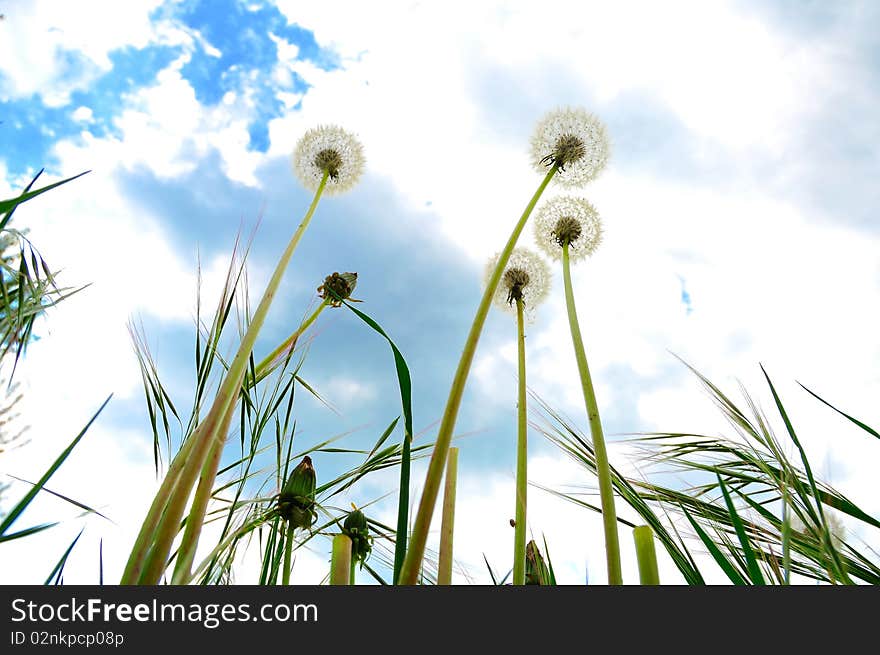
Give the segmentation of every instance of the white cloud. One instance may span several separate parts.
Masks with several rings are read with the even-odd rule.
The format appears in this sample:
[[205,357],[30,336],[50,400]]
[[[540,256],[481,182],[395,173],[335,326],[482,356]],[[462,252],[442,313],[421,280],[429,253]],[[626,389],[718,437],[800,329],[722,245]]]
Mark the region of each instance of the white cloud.
[[[5,20],[0,23],[0,71],[9,81],[0,94],[0,99],[25,98],[37,93],[48,106],[63,106],[69,102],[70,92],[84,88],[99,75],[110,70],[112,66],[109,55],[113,50],[126,46],[143,47],[155,38],[155,31],[148,16],[163,0],[137,0],[121,3],[110,0],[86,0],[76,3],[63,3],[40,1],[16,3],[5,9]],[[76,58],[72,63],[70,54]]]

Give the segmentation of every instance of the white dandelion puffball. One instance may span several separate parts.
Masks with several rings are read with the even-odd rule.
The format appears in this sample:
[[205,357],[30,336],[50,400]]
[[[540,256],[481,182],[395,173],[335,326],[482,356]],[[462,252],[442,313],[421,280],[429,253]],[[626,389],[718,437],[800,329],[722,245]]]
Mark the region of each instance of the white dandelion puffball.
[[577,108],[563,108],[548,113],[539,122],[531,138],[531,154],[533,167],[539,172],[546,174],[549,167],[555,164],[559,168],[553,180],[561,186],[570,188],[579,187],[594,179],[604,168],[610,156],[610,144],[605,127],[599,119],[587,111]]
[[[516,317],[516,297],[523,299],[524,313],[531,323],[534,319],[536,307],[548,297],[552,275],[548,266],[538,253],[528,248],[515,248],[511,254],[493,298],[493,303],[499,308]],[[501,255],[496,253],[487,263],[484,276],[484,288],[487,286]]]
[[600,216],[592,204],[585,199],[571,196],[559,196],[549,200],[538,209],[534,221],[534,234],[537,245],[546,255],[555,260],[561,260],[565,241],[569,242],[569,258],[571,262],[577,262],[593,254],[602,241],[603,232]]
[[330,195],[345,192],[355,185],[363,172],[365,161],[362,145],[352,134],[335,125],[327,125],[308,130],[299,141],[293,155],[293,166],[297,176],[305,187],[316,192],[325,173],[329,173],[324,193]]

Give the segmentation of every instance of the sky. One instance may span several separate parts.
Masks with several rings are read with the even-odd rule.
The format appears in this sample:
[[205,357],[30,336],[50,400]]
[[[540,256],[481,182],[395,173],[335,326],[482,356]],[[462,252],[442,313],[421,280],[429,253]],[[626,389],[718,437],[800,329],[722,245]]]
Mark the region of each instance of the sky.
[[[81,517],[58,499],[42,498],[20,522],[64,519],[55,529],[4,546],[0,581],[40,584],[73,538],[86,527],[68,562],[66,582],[96,583],[101,543],[105,580],[117,579],[157,484],[140,374],[126,325],[141,321],[164,383],[182,407],[192,400],[196,268],[201,263],[205,306],[216,301],[237,234],[255,234],[248,263],[250,296],[259,298],[280,253],[312,198],[291,171],[291,153],[304,131],[319,124],[337,124],[359,136],[368,163],[360,184],[344,195],[326,197],[292,262],[256,347],[266,353],[298,324],[326,274],[357,270],[359,304],[391,334],[412,369],[416,443],[431,442],[479,296],[484,262],[498,251],[541,178],[529,167],[528,138],[544,113],[562,106],[584,107],[605,122],[613,148],[607,169],[582,191],[603,217],[604,241],[595,254],[573,270],[578,310],[613,465],[634,476],[651,476],[623,435],[656,431],[731,433],[680,357],[732,393],[740,380],[769,409],[759,364],[774,378],[819,474],[875,516],[880,510],[870,463],[879,446],[800,390],[799,381],[872,426],[880,423],[880,219],[877,215],[880,125],[880,10],[874,2],[568,2],[384,3],[382,13],[369,3],[213,0],[3,1],[0,9],[0,197],[13,197],[42,168],[44,184],[88,170],[89,174],[20,208],[14,217],[66,285],[88,287],[45,315],[18,371],[29,443],[0,455],[0,473],[36,480],[112,392],[112,400],[50,485],[111,518]],[[492,311],[481,341],[456,429],[460,451],[454,582],[488,583],[483,556],[501,573],[510,569],[513,507],[516,364],[515,327],[508,314]],[[337,409],[335,413],[303,393],[297,401],[297,444],[303,447],[342,433],[347,447],[368,447],[401,410],[389,346],[349,313],[335,308],[320,317],[302,375]],[[587,428],[566,319],[560,271],[554,266],[554,287],[527,333],[529,387],[583,430]],[[532,487],[529,497],[529,534],[546,538],[558,578],[567,585],[601,581],[606,577],[599,517]],[[594,480],[533,430],[530,434],[529,479],[552,489],[595,488]],[[396,472],[368,477],[344,502],[370,503],[381,520],[394,524]],[[297,556],[292,580],[318,583],[326,572],[330,545],[318,541]],[[638,582],[632,538],[622,527],[624,581]],[[244,558],[236,581],[255,582],[254,562]],[[328,453],[315,460],[319,476],[340,466]],[[680,582],[673,565],[661,555],[661,578]],[[412,497],[417,500],[426,467],[414,466]],[[27,486],[14,482],[1,502],[7,507]]]

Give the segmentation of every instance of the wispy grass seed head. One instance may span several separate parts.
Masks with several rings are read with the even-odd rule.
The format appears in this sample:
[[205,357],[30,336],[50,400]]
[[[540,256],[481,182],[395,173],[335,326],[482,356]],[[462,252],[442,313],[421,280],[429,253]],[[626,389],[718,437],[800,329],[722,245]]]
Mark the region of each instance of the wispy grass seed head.
[[328,125],[308,130],[299,141],[293,155],[293,166],[298,178],[308,190],[316,191],[325,173],[328,177],[324,193],[332,195],[342,193],[353,187],[358,181],[363,172],[365,161],[362,144],[350,133],[338,126]]
[[573,188],[582,186],[596,177],[604,168],[610,155],[610,145],[605,127],[599,119],[585,110],[578,108],[565,108],[552,111],[545,115],[538,124],[531,138],[531,153],[534,170],[544,174],[549,166],[558,165],[558,171],[554,177],[554,181],[561,186]]
[[[516,299],[522,300],[528,320],[533,321],[535,308],[549,296],[551,276],[550,269],[539,254],[528,248],[515,248],[512,253],[493,298],[493,303],[502,310],[516,316]],[[496,254],[487,263],[484,276],[484,286],[488,284],[500,256]]]
[[603,232],[600,216],[592,204],[585,199],[571,196],[560,196],[551,199],[539,208],[534,219],[534,234],[537,245],[546,255],[555,260],[561,260],[564,243],[569,242],[569,256],[571,262],[577,262],[594,253],[602,241]]

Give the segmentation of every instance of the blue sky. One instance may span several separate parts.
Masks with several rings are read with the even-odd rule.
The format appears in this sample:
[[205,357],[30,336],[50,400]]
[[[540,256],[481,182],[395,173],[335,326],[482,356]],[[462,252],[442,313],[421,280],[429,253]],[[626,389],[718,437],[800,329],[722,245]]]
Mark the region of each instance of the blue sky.
[[[190,398],[196,257],[202,258],[207,295],[215,294],[237,233],[258,226],[251,255],[251,296],[257,299],[281,250],[311,198],[291,174],[290,154],[301,133],[319,123],[337,123],[359,134],[368,162],[365,178],[350,194],[325,199],[293,263],[256,349],[269,350],[299,321],[324,276],[336,270],[357,270],[362,307],[393,336],[413,372],[415,429],[429,428],[439,417],[480,290],[483,261],[495,252],[538,183],[527,160],[528,136],[542,113],[561,105],[582,105],[605,121],[614,146],[609,168],[583,192],[600,209],[607,235],[601,249],[575,272],[578,301],[607,433],[722,428],[713,408],[671,353],[680,355],[723,384],[758,383],[759,361],[768,366],[815,432],[810,446],[825,475],[871,507],[870,477],[858,462],[873,451],[856,436],[831,445],[826,432],[844,427],[797,395],[796,379],[840,400],[870,424],[880,389],[878,222],[878,127],[873,113],[880,99],[878,9],[870,3],[679,2],[661,11],[646,3],[483,4],[466,20],[448,7],[394,2],[386,20],[356,3],[310,7],[294,2],[208,2],[145,0],[128,4],[95,2],[78,11],[50,2],[0,3],[0,196],[9,196],[42,167],[51,180],[91,169],[90,175],[20,210],[36,245],[69,284],[93,284],[47,317],[22,369],[32,445],[2,456],[0,471],[33,478],[111,391],[115,399],[56,483],[59,490],[103,508],[117,523],[113,528],[89,519],[76,580],[91,583],[94,545],[103,538],[111,572],[121,562],[153,488],[150,437],[137,369],[124,326],[131,316],[142,320],[164,379],[184,407]],[[514,333],[509,316],[492,314],[482,341],[457,430],[473,434],[461,443],[460,579],[485,580],[482,552],[501,569],[507,567],[513,477]],[[344,310],[323,315],[303,374],[342,412],[339,416],[304,398],[296,414],[305,444],[356,428],[347,444],[368,444],[400,410],[388,345]],[[529,331],[529,384],[582,426],[581,407],[560,294],[554,293]],[[530,526],[537,537],[544,532],[565,580],[604,578],[599,522],[534,490]],[[535,433],[531,436],[531,479],[542,484],[592,484]],[[41,582],[46,562],[83,523],[72,517],[25,556],[30,566],[0,576]],[[301,579],[318,581],[327,555],[319,549],[301,556]],[[355,502],[363,503],[394,489],[393,474],[366,484]],[[632,451],[612,448],[613,463],[633,473],[641,469]],[[48,502],[34,510],[49,515],[62,509]]]

